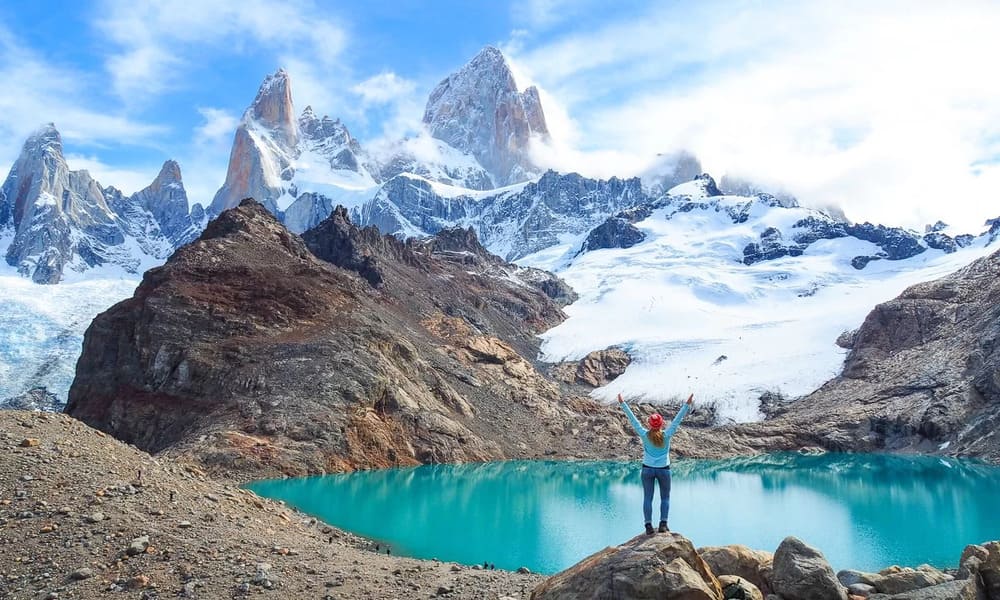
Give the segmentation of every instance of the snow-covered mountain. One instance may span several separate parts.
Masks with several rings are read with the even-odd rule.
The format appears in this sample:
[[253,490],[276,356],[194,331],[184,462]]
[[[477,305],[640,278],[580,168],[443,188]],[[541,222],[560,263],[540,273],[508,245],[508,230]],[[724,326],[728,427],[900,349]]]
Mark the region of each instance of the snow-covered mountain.
[[199,211],[190,214],[178,164],[167,160],[158,176],[149,187],[127,198],[113,187],[104,188],[84,170],[71,171],[64,158],[61,137],[54,125],[50,123],[28,138],[0,190],[0,250],[5,251],[6,263],[37,283],[57,283],[66,279],[78,279],[91,270],[102,267],[112,267],[136,276],[164,259],[178,246],[194,238],[202,226]]
[[442,81],[431,93],[424,114],[423,121],[431,135],[457,149],[472,155],[488,171],[497,187],[518,183],[538,175],[538,169],[530,159],[529,148],[533,135],[546,140],[549,134],[538,91],[534,86],[519,93],[513,74],[503,54],[495,47],[487,46],[465,66]]
[[938,224],[921,233],[865,223],[858,226],[764,193],[753,196],[723,195],[709,176],[671,188],[666,195],[615,215],[585,235],[523,258],[518,263],[556,271],[581,297],[566,309],[569,319],[543,334],[543,360],[577,360],[592,351],[614,346],[626,350],[634,360],[623,375],[594,394],[610,401],[617,393],[648,398],[682,397],[692,391],[717,404],[722,417],[742,421],[757,419],[761,395],[771,394],[792,398],[811,392],[839,371],[846,350],[836,345],[838,338],[856,328],[875,304],[892,298],[911,284],[945,275],[990,251],[1000,229],[994,219],[989,230],[977,236],[953,234],[946,225]]
[[[369,197],[379,178],[378,166],[372,163],[342,122],[325,117],[318,118],[310,106],[296,117],[290,78],[286,71],[280,69],[265,79],[250,107],[246,110],[236,131],[225,182],[214,198],[208,211],[212,217],[237,205],[244,198],[253,197],[279,216],[302,196],[308,194],[306,202],[312,202],[313,195],[319,195],[333,202],[352,204],[352,196]],[[292,214],[305,214],[310,212],[303,207],[296,207]]]
[[266,77],[236,130],[225,182],[214,198],[208,213],[214,216],[249,196],[259,200],[292,230],[300,233],[320,223],[338,203],[352,209],[378,196],[385,197],[415,177],[461,190],[465,193],[495,189],[536,179],[542,172],[529,159],[532,140],[547,140],[549,135],[541,103],[535,87],[519,92],[507,61],[497,48],[487,47],[462,68],[442,81],[431,93],[424,114],[421,134],[379,147],[376,152],[363,148],[339,119],[318,118],[309,106],[297,118],[290,76],[282,69]]

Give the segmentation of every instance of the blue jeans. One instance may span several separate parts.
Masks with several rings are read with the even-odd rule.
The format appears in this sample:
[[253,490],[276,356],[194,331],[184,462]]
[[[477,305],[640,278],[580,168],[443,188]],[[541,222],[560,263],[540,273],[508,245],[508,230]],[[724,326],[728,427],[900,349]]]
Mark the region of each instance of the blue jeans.
[[668,521],[670,487],[671,489],[671,476],[669,467],[657,468],[644,466],[642,466],[641,475],[644,495],[643,508],[645,523],[652,523],[652,503],[654,492],[654,482],[658,482],[660,493],[660,521]]

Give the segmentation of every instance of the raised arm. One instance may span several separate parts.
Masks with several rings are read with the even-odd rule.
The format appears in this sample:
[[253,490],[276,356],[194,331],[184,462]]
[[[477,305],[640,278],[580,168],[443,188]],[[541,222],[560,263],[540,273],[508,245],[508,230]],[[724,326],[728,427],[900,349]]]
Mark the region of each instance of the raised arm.
[[632,411],[628,404],[622,398],[621,394],[619,394],[618,399],[619,405],[622,407],[634,429],[638,435],[643,436],[646,434],[646,430],[641,424]]
[[676,432],[685,416],[690,410],[693,403],[693,393],[682,406],[668,428],[665,432],[665,436],[670,437]]

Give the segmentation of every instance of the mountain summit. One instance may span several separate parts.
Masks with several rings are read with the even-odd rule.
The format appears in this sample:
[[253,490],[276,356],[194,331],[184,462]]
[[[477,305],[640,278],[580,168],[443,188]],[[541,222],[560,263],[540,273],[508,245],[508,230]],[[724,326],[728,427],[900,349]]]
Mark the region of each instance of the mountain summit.
[[287,72],[283,69],[278,69],[275,73],[268,75],[262,84],[253,103],[247,110],[247,114],[251,116],[261,125],[275,132],[275,138],[283,143],[286,148],[293,148],[298,142],[298,129],[292,99],[290,79]]
[[520,93],[504,55],[495,47],[487,46],[465,66],[439,83],[430,96],[426,106],[423,121],[432,136],[445,142],[455,148],[473,155],[492,176],[497,187],[528,180],[537,170],[528,156],[529,142],[533,134],[546,139],[549,135],[537,88],[531,87]]
[[106,264],[116,265],[131,273],[139,273],[148,266],[143,264],[150,257],[161,261],[177,246],[194,238],[199,228],[189,216],[187,197],[180,178],[180,169],[175,161],[167,161],[154,184],[129,198],[114,188],[104,188],[85,170],[71,171],[64,157],[61,137],[54,124],[49,123],[27,138],[0,191],[0,237],[11,237],[5,256],[7,263],[38,283],[56,283],[63,279],[65,269],[78,272]]

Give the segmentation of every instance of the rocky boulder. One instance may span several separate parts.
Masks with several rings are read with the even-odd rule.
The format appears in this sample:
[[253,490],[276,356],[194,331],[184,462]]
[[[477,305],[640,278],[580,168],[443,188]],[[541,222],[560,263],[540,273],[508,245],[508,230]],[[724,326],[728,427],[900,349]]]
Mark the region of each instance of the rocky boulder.
[[531,600],[577,600],[613,598],[622,600],[649,599],[723,600],[721,584],[704,560],[698,555],[690,541],[675,532],[650,536],[642,534],[619,546],[607,548],[592,555],[566,570],[551,577],[533,590],[530,596]]
[[764,594],[770,594],[773,590],[771,584],[773,561],[773,555],[769,552],[754,550],[742,545],[729,545],[725,546],[699,548],[698,553],[709,565],[714,573],[718,576],[737,576],[750,582]]
[[966,547],[962,553],[957,579],[981,580],[986,598],[990,600],[1000,600],[1000,542],[994,541],[981,545],[971,545]]
[[764,596],[758,587],[741,577],[733,575],[720,575],[718,578],[723,591],[723,596],[725,600],[764,600]]
[[775,593],[785,600],[847,600],[847,591],[837,578],[833,570],[821,552],[794,537],[787,537],[779,546],[774,555],[773,566],[772,585]]

